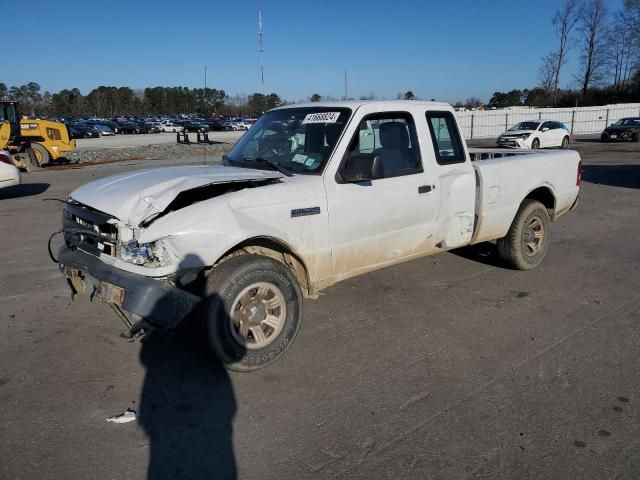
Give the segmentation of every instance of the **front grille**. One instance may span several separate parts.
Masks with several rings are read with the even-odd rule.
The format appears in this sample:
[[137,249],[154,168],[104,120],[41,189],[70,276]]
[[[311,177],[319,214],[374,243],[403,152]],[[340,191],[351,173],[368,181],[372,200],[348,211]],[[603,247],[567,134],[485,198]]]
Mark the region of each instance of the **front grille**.
[[116,226],[107,222],[115,217],[113,217],[86,206],[78,203],[67,203],[64,208],[63,213],[63,229],[66,246],[79,248],[89,253],[97,256],[103,254],[112,256],[116,256],[116,250],[118,243]]

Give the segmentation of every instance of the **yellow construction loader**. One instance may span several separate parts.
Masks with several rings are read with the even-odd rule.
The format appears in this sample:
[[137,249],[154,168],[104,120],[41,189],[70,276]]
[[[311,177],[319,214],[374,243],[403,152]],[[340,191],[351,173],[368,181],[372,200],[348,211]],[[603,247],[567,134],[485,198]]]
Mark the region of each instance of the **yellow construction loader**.
[[14,101],[0,101],[0,150],[9,150],[16,166],[27,171],[32,171],[76,149],[76,142],[70,138],[68,130],[64,124],[52,121],[36,119],[21,119],[18,110],[18,103]]

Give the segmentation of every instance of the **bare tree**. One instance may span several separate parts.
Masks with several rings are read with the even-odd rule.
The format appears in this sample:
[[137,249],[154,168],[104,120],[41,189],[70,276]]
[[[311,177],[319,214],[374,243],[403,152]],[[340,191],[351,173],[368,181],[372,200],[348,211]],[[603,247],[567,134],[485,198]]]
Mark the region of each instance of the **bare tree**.
[[549,60],[549,55],[551,55],[554,61],[553,78],[553,104],[555,104],[561,70],[563,66],[567,61],[566,55],[571,46],[570,41],[571,33],[577,24],[580,18],[580,12],[583,4],[581,0],[567,0],[564,4],[555,14],[552,20],[554,26],[560,43],[557,51],[550,54],[545,57],[545,62]]
[[640,47],[640,0],[625,0],[624,9],[624,13],[628,23],[633,39],[637,42]]
[[579,71],[583,97],[586,94],[589,86],[602,80],[602,70],[606,66],[607,56],[605,38],[607,27],[606,21],[607,11],[603,0],[589,0],[582,11],[580,18],[580,24],[579,29],[581,34],[580,45],[581,50]]
[[640,48],[635,47],[632,28],[633,18],[627,9],[617,12],[614,22],[611,25],[606,34],[605,42],[607,46],[607,52],[608,60],[607,64],[609,76],[615,88],[621,90],[626,87],[633,73],[640,64]]
[[540,68],[539,75],[540,86],[549,92],[553,91],[555,96],[556,76],[558,63],[557,54],[556,52],[550,52],[542,58],[543,62]]

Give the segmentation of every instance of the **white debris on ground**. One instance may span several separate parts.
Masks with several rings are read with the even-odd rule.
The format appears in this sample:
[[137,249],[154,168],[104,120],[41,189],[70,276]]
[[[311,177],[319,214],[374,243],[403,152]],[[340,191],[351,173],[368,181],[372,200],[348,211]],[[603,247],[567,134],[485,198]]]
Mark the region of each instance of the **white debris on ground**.
[[106,419],[107,422],[118,423],[118,424],[127,423],[131,422],[136,421],[137,417],[136,410],[128,409],[123,413]]

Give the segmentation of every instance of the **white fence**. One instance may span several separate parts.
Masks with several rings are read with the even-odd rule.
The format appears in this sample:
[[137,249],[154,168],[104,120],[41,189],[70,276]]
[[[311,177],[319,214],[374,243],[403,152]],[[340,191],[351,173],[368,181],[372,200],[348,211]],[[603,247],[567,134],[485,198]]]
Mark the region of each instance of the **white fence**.
[[501,110],[472,111],[456,112],[459,124],[466,139],[485,138],[497,137],[508,128],[522,121],[540,119],[556,120],[564,123],[575,134],[582,134],[599,133],[607,126],[621,118],[640,116],[640,103],[620,104],[591,107],[561,108],[537,108],[517,107]]

